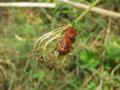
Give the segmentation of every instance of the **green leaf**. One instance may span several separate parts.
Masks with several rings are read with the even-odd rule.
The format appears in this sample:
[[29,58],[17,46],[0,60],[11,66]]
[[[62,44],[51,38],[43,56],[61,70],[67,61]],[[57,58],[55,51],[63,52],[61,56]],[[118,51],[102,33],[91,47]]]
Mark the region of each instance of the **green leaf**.
[[33,74],[33,78],[39,80],[43,80],[44,79],[46,75],[45,72],[41,71],[37,71]]
[[88,51],[82,51],[80,54],[80,58],[83,64],[85,64],[85,67],[90,68],[95,68],[99,63],[99,59],[96,53]]
[[120,60],[120,42],[119,42],[115,40],[113,41],[110,43],[108,43],[110,44],[106,46],[106,50],[108,58],[114,59],[119,58]]
[[91,81],[85,89],[86,90],[96,90],[96,88],[97,86],[95,81]]

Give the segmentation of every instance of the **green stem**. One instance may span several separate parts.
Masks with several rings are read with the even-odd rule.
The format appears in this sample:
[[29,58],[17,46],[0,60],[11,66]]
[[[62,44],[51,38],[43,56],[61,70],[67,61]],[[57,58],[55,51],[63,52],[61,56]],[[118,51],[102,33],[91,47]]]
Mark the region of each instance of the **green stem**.
[[76,23],[80,20],[89,12],[91,8],[95,6],[100,0],[96,0],[92,5],[79,16],[78,17],[77,19],[76,17],[75,23]]

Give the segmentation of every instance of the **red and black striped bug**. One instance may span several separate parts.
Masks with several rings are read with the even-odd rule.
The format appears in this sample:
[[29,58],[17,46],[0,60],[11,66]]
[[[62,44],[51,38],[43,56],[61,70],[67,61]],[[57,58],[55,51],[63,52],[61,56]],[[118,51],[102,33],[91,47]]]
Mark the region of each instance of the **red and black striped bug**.
[[77,32],[75,28],[73,27],[68,27],[65,32],[65,36],[69,37],[71,41],[72,44],[74,42],[77,35]]
[[61,39],[58,45],[58,50],[60,55],[63,55],[69,53],[71,49],[71,42],[69,37],[66,36],[62,39]]
[[73,27],[69,27],[65,30],[65,34],[64,38],[60,40],[58,46],[58,50],[60,55],[64,55],[70,52],[71,48],[71,43],[73,43],[74,42],[77,35],[77,32],[75,28]]

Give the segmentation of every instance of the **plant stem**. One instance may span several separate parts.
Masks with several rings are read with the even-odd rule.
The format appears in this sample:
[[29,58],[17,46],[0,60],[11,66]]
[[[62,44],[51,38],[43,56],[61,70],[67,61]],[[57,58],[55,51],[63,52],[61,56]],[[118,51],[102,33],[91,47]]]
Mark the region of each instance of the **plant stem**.
[[90,10],[92,8],[101,0],[97,0],[87,9],[79,16],[78,17],[75,21],[75,23],[76,23],[86,15]]
[[54,3],[45,3],[31,2],[0,2],[0,7],[42,7],[51,8],[55,8],[56,6],[56,4]]
[[[89,10],[91,11],[105,16],[109,16],[115,18],[120,18],[120,13],[108,10],[101,8],[97,7],[93,7]],[[68,0],[60,0],[63,2],[67,4],[69,4],[73,6],[77,7],[81,9],[85,9],[85,10],[91,7],[89,5],[81,4],[83,3],[78,3]]]

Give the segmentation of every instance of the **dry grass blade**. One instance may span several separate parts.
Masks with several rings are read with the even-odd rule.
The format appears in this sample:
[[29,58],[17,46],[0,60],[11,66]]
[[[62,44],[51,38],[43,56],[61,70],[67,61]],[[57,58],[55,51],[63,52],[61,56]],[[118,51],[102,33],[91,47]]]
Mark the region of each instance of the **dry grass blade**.
[[0,7],[41,7],[54,8],[56,7],[56,4],[54,3],[45,3],[31,2],[1,2],[0,5]]
[[116,67],[115,65],[115,69],[114,67],[111,73],[111,77],[114,76],[116,70],[120,68],[120,64],[119,63]]
[[62,36],[59,34],[57,34],[57,35],[46,42],[43,48],[45,50],[48,44],[54,40]]
[[[105,16],[109,16],[115,18],[120,18],[120,13],[108,10],[96,7],[94,7],[89,10],[91,11]],[[88,5],[87,5],[80,3],[76,3],[72,1],[68,0],[60,0],[63,2],[71,5],[82,9],[87,9],[91,7]]]
[[77,22],[81,19],[93,8],[100,0],[96,0],[91,6],[88,6],[90,7],[86,9],[75,21],[76,22]]
[[0,64],[7,65],[12,69],[13,73],[11,74],[7,72],[5,68],[1,65],[0,66],[0,70],[1,70],[3,74],[5,79],[9,79],[8,78],[9,75],[7,74],[10,74],[10,78],[8,90],[12,90],[12,89],[14,82],[16,79],[15,71],[16,71],[15,65],[11,62],[7,60],[7,61],[0,60]]
[[[63,29],[64,31],[66,27],[67,29],[68,25],[67,25],[65,26],[64,26],[60,28],[54,30],[43,35],[39,37],[36,41],[34,45],[34,47],[35,49],[37,45],[39,42],[39,46],[42,42],[43,44],[43,41],[49,38],[50,40],[51,37],[56,38],[56,34],[57,35],[58,35],[57,38],[59,36],[60,38],[60,35],[59,34],[62,33]],[[54,40],[53,38],[52,42]],[[49,41],[49,40],[48,39],[48,41]],[[50,41],[51,43],[51,40]]]

